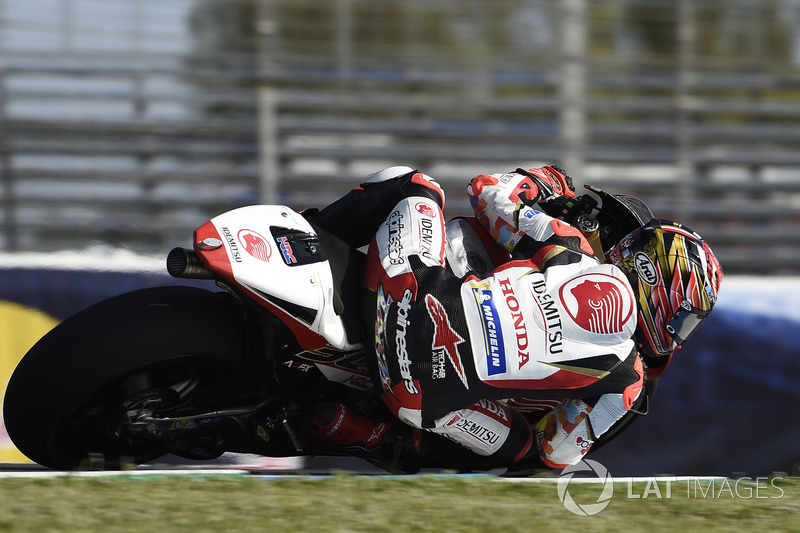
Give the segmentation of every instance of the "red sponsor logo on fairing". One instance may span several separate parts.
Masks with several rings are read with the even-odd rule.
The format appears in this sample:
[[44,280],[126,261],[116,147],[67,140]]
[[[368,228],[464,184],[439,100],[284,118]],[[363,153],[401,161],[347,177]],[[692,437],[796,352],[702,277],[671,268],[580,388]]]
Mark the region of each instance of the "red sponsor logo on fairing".
[[272,252],[271,247],[265,238],[259,234],[249,229],[242,229],[237,233],[237,238],[244,248],[246,252],[257,259],[265,262],[269,262]]
[[464,338],[459,335],[452,327],[448,316],[442,304],[432,295],[428,294],[425,301],[428,312],[435,326],[432,347],[434,351],[443,350],[465,387],[469,389],[466,377],[466,373],[457,346],[464,342]]

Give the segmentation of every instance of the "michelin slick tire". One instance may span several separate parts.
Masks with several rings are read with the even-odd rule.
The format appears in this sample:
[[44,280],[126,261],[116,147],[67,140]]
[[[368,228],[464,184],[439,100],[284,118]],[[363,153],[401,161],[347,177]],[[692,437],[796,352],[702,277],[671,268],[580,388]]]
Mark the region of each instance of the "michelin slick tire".
[[[19,450],[30,459],[46,467],[62,470],[81,468],[119,469],[129,463],[140,464],[165,454],[167,450],[154,440],[130,439],[119,432],[126,407],[144,395],[160,394],[174,403],[191,404],[193,399],[235,373],[246,357],[248,337],[242,311],[231,295],[189,287],[158,287],[124,294],[96,304],[65,320],[36,343],[23,358],[10,379],[4,401],[4,421],[10,437]],[[86,460],[97,456],[103,461],[87,466]]]

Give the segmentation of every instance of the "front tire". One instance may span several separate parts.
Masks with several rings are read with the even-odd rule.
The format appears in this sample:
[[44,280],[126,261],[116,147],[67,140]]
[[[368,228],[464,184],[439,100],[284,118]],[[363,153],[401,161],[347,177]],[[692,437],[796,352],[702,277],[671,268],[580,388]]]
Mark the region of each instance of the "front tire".
[[101,454],[105,468],[118,469],[126,460],[136,464],[149,461],[168,451],[156,442],[128,438],[120,428],[125,409],[144,395],[156,395],[174,404],[184,404],[236,372],[245,360],[248,350],[248,336],[241,308],[230,295],[188,287],[159,287],[124,294],[92,306],[67,319],[41,338],[22,359],[9,381],[4,402],[4,421],[10,437],[19,450],[33,461],[50,468],[66,470],[77,468],[89,455]]

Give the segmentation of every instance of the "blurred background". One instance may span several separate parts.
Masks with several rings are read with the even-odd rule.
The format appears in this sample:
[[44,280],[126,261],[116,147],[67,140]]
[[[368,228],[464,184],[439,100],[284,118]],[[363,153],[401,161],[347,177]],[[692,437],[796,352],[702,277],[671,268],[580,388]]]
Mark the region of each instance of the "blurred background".
[[191,246],[191,231],[221,211],[254,203],[282,203],[299,209],[325,205],[385,166],[408,164],[436,178],[448,192],[448,215],[470,213],[464,187],[474,175],[552,163],[564,167],[577,183],[641,196],[659,217],[678,219],[702,234],[716,252],[728,276],[717,311],[663,379],[660,410],[619,438],[621,455],[604,459],[611,473],[720,473],[789,470],[800,457],[798,416],[788,407],[799,399],[800,288],[793,278],[800,269],[800,0],[173,0],[0,0],[0,299],[12,305],[4,321],[5,365],[9,369],[48,326],[19,327],[21,316],[42,312],[56,321],[104,297],[142,286],[165,283],[161,257],[174,246]]

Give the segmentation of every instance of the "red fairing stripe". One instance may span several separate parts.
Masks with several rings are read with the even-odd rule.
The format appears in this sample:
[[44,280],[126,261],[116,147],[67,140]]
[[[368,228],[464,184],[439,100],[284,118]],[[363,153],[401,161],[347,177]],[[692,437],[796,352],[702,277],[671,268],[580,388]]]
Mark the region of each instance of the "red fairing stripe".
[[[308,325],[299,321],[292,315],[280,308],[260,297],[257,296],[253,299],[266,308],[278,318],[292,331],[301,347],[306,350],[315,350],[328,346],[327,340],[321,335],[309,329]],[[253,293],[247,287],[236,283],[236,285],[249,293]]]
[[194,232],[194,249],[198,256],[206,267],[213,272],[230,281],[234,281],[231,264],[227,252],[226,246],[224,245],[212,250],[203,250],[198,247],[198,244],[209,238],[217,239],[224,242],[226,240],[219,233],[213,223],[208,221]]

